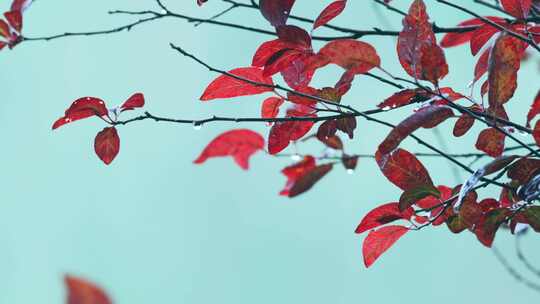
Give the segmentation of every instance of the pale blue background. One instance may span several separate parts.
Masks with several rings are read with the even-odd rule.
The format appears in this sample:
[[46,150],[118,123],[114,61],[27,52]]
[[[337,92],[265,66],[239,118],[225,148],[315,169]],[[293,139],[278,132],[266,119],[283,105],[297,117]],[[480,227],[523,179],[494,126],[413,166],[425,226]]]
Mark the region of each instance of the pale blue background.
[[[206,84],[216,76],[168,48],[169,41],[177,43],[215,65],[224,69],[248,65],[256,46],[270,37],[206,25],[197,28],[178,20],[164,20],[123,33],[107,36],[71,38],[47,42],[30,42],[0,54],[2,91],[0,102],[1,148],[0,259],[0,304],[64,303],[63,273],[72,273],[100,283],[119,304],[168,303],[435,303],[537,303],[539,295],[516,283],[496,261],[492,253],[477,242],[472,234],[452,235],[443,227],[408,234],[369,270],[364,269],[361,253],[361,237],[352,232],[363,215],[375,206],[398,199],[399,190],[384,179],[372,160],[361,160],[358,172],[350,176],[338,167],[313,190],[293,201],[276,195],[286,181],[279,171],[290,159],[270,159],[262,153],[254,157],[251,171],[243,172],[228,159],[210,161],[202,167],[191,163],[206,143],[222,131],[239,126],[232,124],[212,124],[197,132],[191,127],[146,121],[119,128],[122,144],[120,156],[107,168],[93,153],[93,137],[104,125],[95,118],[51,132],[51,124],[75,98],[88,95],[102,97],[112,106],[120,103],[137,90],[145,93],[149,112],[182,118],[203,118],[212,115],[257,116],[263,96],[202,104],[197,100]],[[134,18],[107,15],[107,10],[156,8],[152,0],[38,1],[25,15],[25,33],[29,36],[104,29],[129,22]],[[375,26],[399,30],[400,16],[374,7],[368,0],[355,0],[335,23],[366,29]],[[344,102],[366,110],[373,107],[395,90],[362,76]],[[474,61],[466,46],[446,51],[452,69],[444,84],[464,91],[472,75]],[[512,102],[513,119],[524,123],[526,110],[537,90],[537,61],[528,63],[521,72],[521,89]],[[361,119],[356,140],[348,145],[351,152],[371,153],[389,130]],[[404,75],[395,56],[394,38],[365,38],[377,47],[386,69]],[[212,0],[201,10],[190,0],[170,1],[171,8],[194,16],[207,17],[225,7],[220,1]],[[424,159],[438,184],[456,184],[446,161]],[[429,3],[439,25],[453,25],[469,16]],[[267,23],[254,11],[239,10],[222,19],[268,28]],[[299,0],[294,12],[313,17],[330,1]],[[473,145],[479,127],[468,138],[450,141],[449,149],[454,152],[469,150]],[[330,68],[318,75],[315,85],[333,85],[339,68]],[[508,256],[513,257],[512,238],[501,232],[495,242]],[[540,247],[537,236],[529,235],[526,244],[529,256],[535,258]],[[397,121],[411,109],[384,117]],[[426,151],[411,141],[405,142],[405,148]],[[263,125],[244,125],[265,133],[269,130]],[[431,130],[419,133],[435,143]],[[449,138],[451,124],[447,123],[441,132]],[[396,1],[402,9],[411,1]],[[5,9],[10,1],[2,0],[0,8]]]

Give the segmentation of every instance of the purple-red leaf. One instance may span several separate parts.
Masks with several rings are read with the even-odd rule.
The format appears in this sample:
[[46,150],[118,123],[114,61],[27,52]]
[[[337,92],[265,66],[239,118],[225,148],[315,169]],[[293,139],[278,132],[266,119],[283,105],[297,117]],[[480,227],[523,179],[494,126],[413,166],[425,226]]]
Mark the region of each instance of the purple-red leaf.
[[249,160],[251,156],[260,150],[264,149],[265,142],[263,137],[259,134],[253,131],[245,129],[238,129],[234,130],[231,130],[221,134],[210,142],[205,148],[200,155],[193,163],[200,164],[204,163],[207,159],[217,157],[231,156],[240,167],[245,170],[248,170],[249,166]]
[[322,67],[329,63],[335,64],[355,74],[363,74],[376,67],[380,66],[381,61],[374,47],[367,43],[351,39],[341,39],[332,41],[326,44],[318,53],[319,60],[316,67]]
[[435,35],[427,14],[425,5],[422,0],[415,0],[411,5],[408,13],[403,20],[403,29],[398,36],[397,50],[399,61],[408,74],[416,79],[424,80],[428,80],[435,84],[448,73],[448,67],[442,49],[437,45]]
[[540,115],[540,92],[539,90],[532,105],[527,115],[527,127],[530,127],[530,123],[539,113]]
[[375,208],[366,214],[356,229],[355,233],[359,234],[372,229],[394,221],[402,219],[407,220],[411,219],[414,214],[414,209],[408,207],[403,213],[399,209],[399,205],[396,201],[391,203],[385,204]]
[[339,0],[333,2],[326,7],[320,14],[315,21],[313,25],[313,31],[317,28],[327,24],[330,21],[342,13],[346,6],[347,1],[345,0]]
[[53,125],[53,130],[65,124],[70,123],[75,121],[93,116],[106,116],[108,113],[108,111],[103,100],[93,97],[86,97],[75,100],[69,108],[65,111],[65,115],[57,120]]
[[107,127],[100,131],[97,135],[95,139],[94,146],[95,151],[99,158],[107,165],[108,165],[112,162],[119,152],[120,148],[120,139],[117,132],[116,128],[112,127]]
[[296,0],[260,0],[259,3],[260,10],[263,16],[274,26],[280,26],[286,23],[292,8]]
[[141,93],[136,93],[133,95],[124,102],[120,107],[121,111],[134,110],[132,109],[144,107],[145,102],[144,95]]
[[200,98],[200,100],[205,101],[221,98],[228,98],[260,94],[266,92],[272,91],[273,82],[271,78],[263,76],[263,70],[257,67],[246,67],[244,68],[239,68],[229,71],[230,74],[239,77],[237,78],[232,76],[224,75],[220,76],[210,83]]
[[504,104],[513,96],[517,86],[517,73],[519,69],[522,56],[526,46],[522,41],[514,37],[504,34],[502,34],[496,41],[492,49],[489,62],[488,74],[489,92],[489,105],[494,107]]
[[363,248],[362,248],[364,259],[364,263],[366,267],[369,267],[385,252],[398,240],[406,233],[410,230],[406,227],[400,226],[387,226],[379,229],[375,231],[371,231],[365,239],[363,243]]
[[504,10],[513,16],[519,19],[523,19],[528,17],[532,4],[532,0],[502,0],[500,1],[502,5]]
[[332,170],[334,164],[326,164],[320,165],[315,167],[308,171],[297,179],[292,186],[289,191],[288,196],[292,198],[297,196],[309,190],[321,179]]
[[407,151],[402,149],[398,149],[388,154],[382,154],[378,150],[376,154],[376,160],[379,167],[388,180],[400,188],[405,191],[427,184],[432,185],[433,183],[426,169],[414,155]]
[[261,110],[261,117],[264,118],[274,118],[278,116],[280,106],[284,103],[284,102],[283,98],[277,97],[270,97],[265,100],[264,101]]
[[451,109],[445,106],[430,106],[427,108],[419,111],[410,116],[395,127],[379,146],[379,150],[382,154],[386,154],[397,148],[402,141],[412,133],[421,127],[430,128],[435,126],[441,123],[448,118],[453,116],[453,113]]
[[481,151],[485,152],[487,154],[492,157],[499,157],[503,153],[505,141],[505,134],[501,132],[494,128],[490,128],[482,131],[479,135],[476,144],[476,148]]

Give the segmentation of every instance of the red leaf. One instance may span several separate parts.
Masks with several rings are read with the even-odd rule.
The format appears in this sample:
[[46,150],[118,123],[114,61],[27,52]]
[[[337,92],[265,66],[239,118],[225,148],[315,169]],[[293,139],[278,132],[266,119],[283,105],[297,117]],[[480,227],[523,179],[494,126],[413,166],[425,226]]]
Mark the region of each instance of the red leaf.
[[265,77],[273,76],[273,75],[286,69],[291,66],[293,62],[301,57],[303,55],[299,51],[290,49],[284,49],[275,54],[266,64],[264,68],[263,75]]
[[511,212],[507,209],[503,208],[492,210],[484,214],[480,219],[475,229],[475,233],[478,239],[481,243],[487,247],[491,247],[497,231],[500,226],[506,218]]
[[[408,74],[416,79],[424,80],[428,80],[434,83],[443,77],[447,74],[447,65],[442,51],[436,42],[436,38],[427,14],[425,5],[422,0],[415,0],[412,4],[407,15],[403,21],[403,29],[400,33],[398,39],[397,49],[399,60],[401,64]],[[436,63],[430,62],[432,58]]]
[[540,115],[540,92],[539,90],[532,105],[527,115],[527,127],[530,127],[530,123],[539,113]]
[[261,117],[264,118],[276,118],[279,112],[279,108],[284,102],[285,101],[281,98],[277,97],[268,97],[263,103],[261,111]]
[[14,29],[19,33],[21,33],[23,25],[23,22],[22,15],[21,11],[12,11],[4,13],[4,15],[10,26]]
[[286,22],[293,6],[296,0],[260,0],[259,3],[260,10],[262,14],[273,26],[277,26],[284,25]]
[[271,57],[278,52],[285,49],[292,49],[294,46],[280,39],[274,39],[276,40],[267,41],[260,45],[253,57],[252,66],[257,67],[264,67]]
[[107,165],[108,165],[112,162],[119,152],[120,146],[120,139],[117,132],[116,128],[112,127],[105,127],[102,131],[98,133],[95,139],[94,146],[95,151],[99,158]]
[[428,184],[432,185],[433,183],[427,171],[414,155],[407,151],[402,149],[398,149],[388,154],[382,154],[378,150],[376,154],[376,160],[379,167],[388,180],[400,188],[405,191],[422,185]]
[[423,79],[431,82],[437,85],[439,80],[444,78],[448,73],[448,65],[447,65],[443,49],[436,45],[435,46],[424,44],[421,49],[421,57],[422,75],[420,79]]
[[470,42],[470,47],[472,55],[476,56],[482,48],[494,35],[500,31],[499,29],[489,24],[484,24],[477,29],[473,32],[473,36]]
[[106,293],[99,287],[88,281],[78,278],[72,276],[66,275],[64,279],[65,284],[67,289],[67,304],[112,304],[112,302]]
[[339,0],[333,2],[326,7],[320,14],[315,21],[313,25],[313,30],[314,30],[319,27],[325,25],[330,21],[342,13],[346,6],[347,1],[345,0]]
[[367,213],[358,226],[355,231],[355,233],[359,234],[372,229],[394,221],[402,219],[406,220],[410,220],[414,214],[414,210],[410,207],[403,212],[399,211],[399,205],[396,201],[392,203],[384,204],[374,209]]
[[364,259],[364,263],[366,267],[369,267],[385,252],[398,240],[406,233],[410,230],[406,227],[400,226],[387,226],[379,229],[375,231],[370,232],[363,242],[363,248],[362,248]]
[[477,62],[474,73],[474,78],[473,82],[475,82],[479,80],[487,71],[489,66],[489,57],[491,52],[491,48],[485,50],[480,57]]
[[132,110],[136,108],[141,108],[144,106],[145,102],[144,95],[141,93],[136,93],[133,95],[124,102],[119,108],[123,111]]
[[[474,35],[474,31],[469,31],[462,33],[448,33],[444,35],[440,43],[442,47],[446,48],[451,47],[457,46],[465,43],[471,40]],[[459,23],[457,27],[465,27],[480,26],[486,23],[477,18],[473,18]],[[496,17],[486,17],[493,21],[492,18],[496,18],[502,20],[502,18]]]
[[308,86],[312,79],[314,72],[313,70],[308,70],[306,62],[313,55],[304,54],[294,60],[286,67],[280,71],[282,76],[285,81],[292,89],[296,90],[300,90]]
[[280,193],[280,195],[289,196],[290,190],[298,179],[309,171],[316,167],[316,162],[313,156],[308,155],[304,157],[304,159],[297,163],[293,165],[287,167],[282,170],[282,172],[287,178],[287,182],[285,187]]
[[318,57],[325,59],[320,62],[318,67],[321,67],[329,63],[332,63],[337,65],[356,74],[363,74],[376,67],[380,66],[380,59],[374,47],[367,43],[351,39],[343,39],[339,40],[335,40],[328,43],[318,52]]
[[427,108],[419,111],[410,116],[395,127],[379,146],[379,150],[382,154],[386,154],[397,148],[404,139],[421,127],[434,127],[448,118],[453,116],[453,113],[451,109],[444,106],[430,106]]
[[505,11],[512,15],[513,16],[519,19],[523,19],[528,17],[532,4],[532,0],[501,0],[501,3]]
[[291,25],[284,25],[277,27],[277,34],[280,40],[284,41],[295,49],[301,51],[311,51],[311,36],[303,29],[297,26]]
[[[199,100],[206,101],[221,98],[228,98],[260,94],[266,92],[272,91],[274,89],[268,86],[273,86],[273,80],[269,77],[264,77],[262,69],[255,67],[247,67],[245,68],[239,68],[229,71],[229,73],[243,79],[237,79],[233,77],[225,75],[220,76],[210,83]],[[245,81],[246,80],[256,83],[256,85]],[[257,84],[264,84],[267,86],[257,85]]]
[[394,108],[404,106],[409,104],[414,101],[417,96],[417,91],[415,90],[407,89],[396,93],[377,106],[382,109],[385,108]]
[[259,134],[253,131],[245,129],[236,129],[223,133],[211,141],[202,152],[198,158],[193,162],[200,165],[210,158],[217,157],[232,156],[236,163],[244,170],[248,170],[250,157],[255,153],[264,148],[264,138]]
[[476,148],[481,151],[485,152],[487,154],[492,157],[498,157],[503,154],[505,138],[506,137],[504,133],[500,132],[494,128],[490,128],[482,131],[479,135],[476,144]]
[[471,116],[466,113],[464,113],[459,117],[454,126],[453,132],[453,136],[460,137],[466,134],[473,126],[475,122],[475,118]]
[[19,11],[23,12],[29,7],[33,0],[14,0],[12,3],[11,7],[11,11]]
[[520,67],[521,58],[525,48],[523,42],[511,36],[504,34],[502,34],[496,41],[491,51],[490,60],[488,71],[489,93],[489,106],[497,106],[506,103],[513,96],[517,86],[517,73]]
[[536,159],[526,158],[522,158],[510,166],[507,174],[510,179],[516,180],[522,185],[526,184],[531,178],[537,174],[540,169],[540,160]]
[[334,164],[324,164],[311,169],[306,172],[297,179],[289,190],[288,195],[290,198],[295,197],[309,190],[321,179],[332,170]]
[[197,0],[197,4],[200,6],[201,6],[209,0]]
[[93,97],[86,97],[75,100],[69,108],[65,111],[65,115],[57,120],[53,125],[53,130],[65,124],[70,123],[75,121],[93,116],[106,116],[108,113],[108,111],[103,100]]
[[[287,121],[283,122],[278,122],[274,124],[270,131],[268,141],[268,149],[269,153],[273,155],[278,153],[285,149],[289,145],[290,141],[294,141],[298,140],[308,133],[311,129],[314,124],[313,121]],[[317,117],[313,114],[300,113],[293,110],[289,110],[287,116],[288,117]]]

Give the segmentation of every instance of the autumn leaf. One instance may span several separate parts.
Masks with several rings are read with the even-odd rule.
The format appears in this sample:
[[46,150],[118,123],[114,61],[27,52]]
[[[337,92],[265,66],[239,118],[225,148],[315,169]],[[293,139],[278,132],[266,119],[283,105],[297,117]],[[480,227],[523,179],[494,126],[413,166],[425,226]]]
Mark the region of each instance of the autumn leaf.
[[394,221],[402,219],[405,220],[410,220],[414,213],[414,209],[408,208],[403,212],[399,210],[399,204],[396,202],[391,202],[377,207],[366,214],[356,229],[355,233],[359,234],[372,229]]
[[82,119],[84,119],[93,116],[97,116],[99,117],[108,115],[108,111],[103,100],[93,97],[86,97],[75,100],[69,108],[65,111],[65,115],[57,120],[53,125],[52,130],[56,129],[63,125]]
[[433,30],[427,14],[425,5],[422,0],[415,0],[411,5],[408,13],[403,20],[403,29],[398,36],[397,50],[399,61],[408,74],[416,79],[423,80],[429,80],[435,84],[448,73],[448,67],[442,50],[437,44]]
[[227,75],[222,75],[220,76],[210,83],[200,98],[201,101],[206,101],[221,98],[229,98],[243,96],[254,95],[272,91],[273,82],[271,78],[263,76],[263,69],[256,67],[247,67],[243,68],[238,68],[227,72],[242,79],[238,79]]
[[112,127],[105,127],[102,131],[98,133],[95,139],[94,146],[95,152],[102,161],[108,166],[112,162],[119,152],[120,146],[120,139],[117,132],[116,128]]
[[488,155],[492,157],[497,157],[502,155],[504,148],[506,135],[494,128],[490,128],[483,130],[479,135],[475,147],[479,150],[484,152]]
[[493,107],[499,106],[506,103],[513,96],[517,86],[517,73],[520,68],[521,57],[525,49],[523,42],[516,38],[505,34],[502,34],[496,41],[492,49],[489,62],[488,73],[489,93],[488,97],[489,105]]
[[[300,139],[309,132],[314,124],[314,121],[286,121],[282,122],[278,122],[273,125],[270,131],[268,139],[268,150],[270,154],[274,155],[284,150],[289,145],[291,141],[295,141]],[[289,110],[287,116],[288,117],[296,117],[313,118],[317,116],[313,114],[300,113],[293,110]]]
[[23,12],[32,4],[33,0],[14,0],[11,5],[11,11],[19,11]]
[[466,134],[473,126],[475,122],[475,118],[467,113],[463,113],[457,120],[454,126],[453,132],[453,136],[460,137]]
[[453,116],[453,111],[449,108],[445,106],[430,106],[417,112],[410,116],[395,127],[392,130],[385,139],[379,146],[379,150],[382,154],[386,154],[397,148],[402,141],[419,128],[424,127],[431,128],[441,123],[448,118]]
[[296,0],[260,0],[259,3],[260,10],[262,14],[272,25],[277,27],[286,23],[293,6]]
[[[461,45],[466,43],[470,41],[474,35],[474,31],[468,31],[460,33],[461,32],[453,33],[455,32],[445,34],[442,39],[440,43],[441,47],[447,48]],[[460,23],[455,27],[461,28],[465,28],[484,25],[484,21],[478,18],[473,18]],[[497,18],[497,20],[503,21],[503,19],[498,17],[487,17],[489,19],[493,21],[493,18]]]
[[378,150],[376,154],[376,160],[379,167],[388,180],[403,190],[406,191],[422,185],[428,185],[433,183],[429,174],[425,168],[414,155],[407,151],[399,148],[388,154],[383,154]]
[[365,266],[369,268],[376,260],[400,239],[403,235],[409,231],[409,229],[405,227],[401,226],[385,226],[375,231],[371,231],[365,239],[363,243],[363,247],[362,249],[364,258],[364,262]]
[[508,177],[513,180],[516,180],[522,185],[526,184],[529,180],[539,172],[540,168],[540,160],[532,158],[522,158],[517,161],[511,165],[509,167],[507,174]]
[[134,109],[143,107],[145,103],[145,99],[143,94],[141,93],[135,93],[123,103],[120,107],[121,111],[133,110]]
[[498,208],[490,211],[484,214],[480,219],[474,231],[478,239],[481,243],[487,247],[491,247],[497,231],[506,218],[511,213],[508,209],[504,208]]
[[421,96],[419,91],[410,89],[406,89],[396,93],[391,96],[385,100],[376,107],[383,109],[390,109],[407,105],[417,101]]
[[264,118],[274,118],[278,116],[280,106],[284,103],[283,99],[279,97],[270,97],[263,101],[263,104],[261,110],[261,117]]
[[322,58],[317,67],[321,67],[329,63],[335,64],[355,74],[363,74],[376,67],[380,66],[381,61],[374,47],[367,43],[352,39],[342,39],[336,40],[327,43],[319,52],[317,57]]
[[16,32],[20,33],[22,32],[23,22],[22,15],[21,11],[15,10],[17,11],[12,11],[4,13],[4,17],[5,17],[9,24]]
[[313,30],[317,29],[317,28],[327,24],[330,21],[342,13],[346,6],[347,1],[345,0],[339,0],[333,2],[326,7],[320,14],[315,21],[313,25]]
[[225,132],[218,136],[209,143],[194,162],[196,164],[203,164],[208,158],[231,156],[234,160],[242,169],[247,170],[249,169],[249,160],[252,155],[259,151],[264,149],[265,142],[263,137],[259,134],[253,131],[245,129],[236,129]]
[[64,282],[67,289],[67,297],[66,304],[112,304],[111,300],[108,296],[101,288],[90,282],[83,279],[68,275],[65,275]]
[[291,198],[295,197],[309,190],[321,179],[332,170],[334,164],[324,164],[311,169],[306,172],[297,179],[289,190],[288,195]]
[[286,184],[283,190],[281,190],[280,195],[285,196],[290,196],[290,192],[292,188],[295,184],[297,180],[298,180],[308,172],[316,167],[316,161],[314,157],[310,155],[307,155],[300,161],[294,164],[283,169],[282,172],[287,178]]
[[528,17],[532,4],[532,0],[500,0],[501,4],[504,10],[513,16],[519,19],[523,19]]

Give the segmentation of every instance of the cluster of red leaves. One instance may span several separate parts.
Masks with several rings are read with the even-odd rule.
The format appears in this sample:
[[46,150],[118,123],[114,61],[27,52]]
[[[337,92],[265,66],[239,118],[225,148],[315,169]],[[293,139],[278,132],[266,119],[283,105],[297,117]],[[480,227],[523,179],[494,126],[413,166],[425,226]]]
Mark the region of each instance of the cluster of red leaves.
[[10,11],[4,13],[5,20],[0,19],[0,50],[7,46],[11,49],[15,46],[22,41],[23,17],[23,12],[29,7],[33,0],[14,0],[11,5]]
[[[532,158],[500,157],[504,149],[505,134],[493,127],[480,131],[475,148],[496,159],[476,171],[465,183],[454,187],[435,186],[429,172],[414,154],[400,148],[400,143],[419,129],[436,127],[455,116],[453,102],[470,99],[448,87],[439,87],[439,83],[449,72],[443,49],[469,43],[472,54],[480,56],[474,70],[473,84],[488,74],[481,88],[481,96],[488,94],[488,108],[473,102],[456,120],[453,130],[454,137],[464,136],[473,126],[476,119],[466,112],[485,114],[500,119],[509,119],[504,106],[512,97],[517,87],[517,75],[529,44],[515,36],[533,37],[535,43],[540,42],[540,27],[527,22],[532,6],[532,0],[501,0],[502,6],[515,20],[489,16],[467,20],[459,24],[465,30],[445,34],[439,47],[423,0],[414,0],[403,20],[403,27],[397,42],[397,55],[404,70],[416,81],[427,81],[435,86],[435,90],[407,89],[397,92],[377,106],[383,110],[419,103],[423,105],[393,128],[376,150],[375,159],[384,176],[403,191],[398,201],[382,205],[369,212],[356,229],[357,233],[369,232],[363,243],[364,264],[369,267],[400,238],[409,231],[444,224],[455,234],[467,230],[475,234],[480,242],[490,247],[500,226],[510,227],[513,233],[518,224],[525,224],[540,232],[540,207],[517,204],[520,200],[538,197],[540,160]],[[357,76],[381,67],[381,61],[375,48],[366,42],[350,39],[332,40],[316,51],[312,44],[312,32],[335,18],[345,10],[347,1],[335,1],[322,10],[309,32],[297,26],[286,24],[295,0],[260,0],[259,5],[262,16],[275,28],[277,39],[264,42],[257,48],[250,66],[233,69],[219,76],[207,86],[200,99],[206,101],[273,93],[262,102],[261,117],[267,119],[283,117],[279,122],[271,124],[267,139],[255,132],[243,129],[227,131],[211,141],[194,162],[200,165],[210,158],[230,156],[243,169],[248,170],[250,157],[266,147],[269,154],[276,155],[296,141],[316,138],[327,147],[339,151],[342,164],[347,169],[356,169],[358,157],[347,155],[338,130],[352,139],[357,125],[355,116],[344,112],[342,117],[322,122],[310,137],[317,116],[316,105],[338,106]],[[113,110],[107,109],[103,101],[96,98],[78,99],[54,125],[53,129],[70,122],[96,115],[111,124],[96,136],[95,152],[108,165],[119,151],[119,139],[115,127],[118,116],[122,111],[144,106],[142,94],[136,94],[123,105]],[[334,162],[319,163],[315,156],[307,155],[298,162],[282,169],[287,181],[281,195],[294,197],[308,191],[334,168]],[[474,187],[481,179],[505,169],[510,180],[498,198],[479,199]],[[341,67],[344,73],[333,87],[314,88],[310,84],[318,70],[331,64]],[[279,75],[292,91],[285,96],[276,93],[275,76]],[[540,92],[527,115],[527,126],[540,112]],[[540,146],[540,120],[535,126],[533,136]],[[394,225],[394,221],[404,221],[408,226]],[[199,6],[207,1],[197,0]]]
[[[418,89],[407,89],[396,93],[378,105],[383,110],[421,102],[425,104],[396,126],[378,147],[375,160],[388,180],[403,190],[398,202],[388,203],[374,209],[365,216],[355,232],[362,233],[373,229],[364,240],[363,250],[365,266],[369,267],[400,238],[408,231],[429,225],[437,226],[446,223],[451,231],[457,233],[468,229],[476,234],[482,244],[491,246],[497,230],[503,223],[514,226],[519,222],[538,227],[540,223],[535,218],[537,207],[526,208],[510,219],[512,205],[517,199],[517,192],[504,188],[499,199],[487,198],[478,202],[476,193],[472,189],[479,180],[508,166],[516,157],[498,158],[471,177],[463,188],[459,185],[452,189],[445,186],[435,186],[427,170],[413,154],[399,147],[401,142],[420,128],[433,128],[456,115],[448,103],[468,98],[448,88],[439,88],[438,83],[449,73],[443,49],[438,45],[423,0],[414,0],[403,20],[403,28],[397,41],[397,55],[405,71],[416,80],[429,81],[437,87],[437,94]],[[223,75],[210,84],[203,95],[202,100],[250,95],[274,91],[272,76],[280,72],[287,84],[302,95],[268,97],[263,103],[262,118],[273,118],[279,115],[281,107],[291,102],[293,107],[285,111],[285,117],[317,117],[309,107],[314,106],[319,98],[338,104],[350,87],[355,76],[380,66],[380,60],[375,49],[367,43],[355,40],[336,40],[328,43],[317,52],[313,51],[310,34],[301,28],[285,24],[295,1],[261,1],[261,13],[276,29],[278,39],[263,43],[255,53],[251,67],[233,70],[228,73],[241,78]],[[474,31],[467,31],[445,34],[441,42],[442,47],[451,47],[469,42],[473,55],[480,54],[474,73],[474,82],[488,75],[482,87],[482,95],[488,93],[488,109],[473,103],[467,110],[478,113],[485,113],[497,118],[508,119],[504,106],[512,97],[517,87],[517,74],[528,44],[500,29],[522,34],[539,31],[535,26],[531,27],[525,21],[531,9],[531,1],[510,0],[500,2],[506,11],[517,19],[512,21],[497,17],[476,18],[459,23],[459,27],[475,27]],[[306,156],[303,160],[282,170],[288,181],[281,194],[293,197],[308,190],[332,169],[332,164],[317,165],[314,156]],[[268,137],[268,152],[275,155],[284,150],[289,144],[306,136],[315,124],[310,121],[287,121],[273,124]],[[326,121],[319,126],[315,136],[326,146],[339,150],[343,150],[343,142],[336,133],[340,130],[353,138],[356,120],[352,117]],[[494,128],[488,128],[479,133],[476,148],[493,157],[499,157],[504,149],[505,135]],[[525,187],[540,168],[539,160],[521,159],[513,164],[508,173],[514,187]],[[308,86],[317,70],[329,64],[335,64],[345,69],[343,76],[334,87],[316,89]],[[347,1],[335,1],[326,8],[315,21],[313,30],[325,24],[344,10]],[[457,118],[453,131],[455,137],[463,136],[474,126],[475,118],[464,112]],[[253,146],[244,153],[242,148],[234,149],[229,147],[231,143],[243,141],[238,138],[222,142],[238,163],[246,164],[245,158],[254,153]],[[223,151],[215,148],[215,140],[205,149],[202,156],[223,156]],[[527,117],[527,125],[540,111],[540,97],[537,97]],[[409,226],[381,226],[398,220],[408,222]],[[540,121],[535,129],[535,138],[540,144]],[[257,139],[257,149],[262,149],[259,135],[251,135]],[[207,150],[216,149],[214,155]]]
[[105,128],[96,135],[94,143],[94,149],[99,158],[108,165],[112,162],[119,152],[120,146],[120,139],[114,126],[119,117],[122,112],[143,107],[145,102],[143,94],[135,93],[121,105],[115,108],[109,109],[106,106],[104,101],[98,98],[92,97],[86,97],[75,100],[69,108],[65,112],[64,116],[55,121],[52,127],[53,130],[72,122],[94,116],[97,116],[112,126]]

